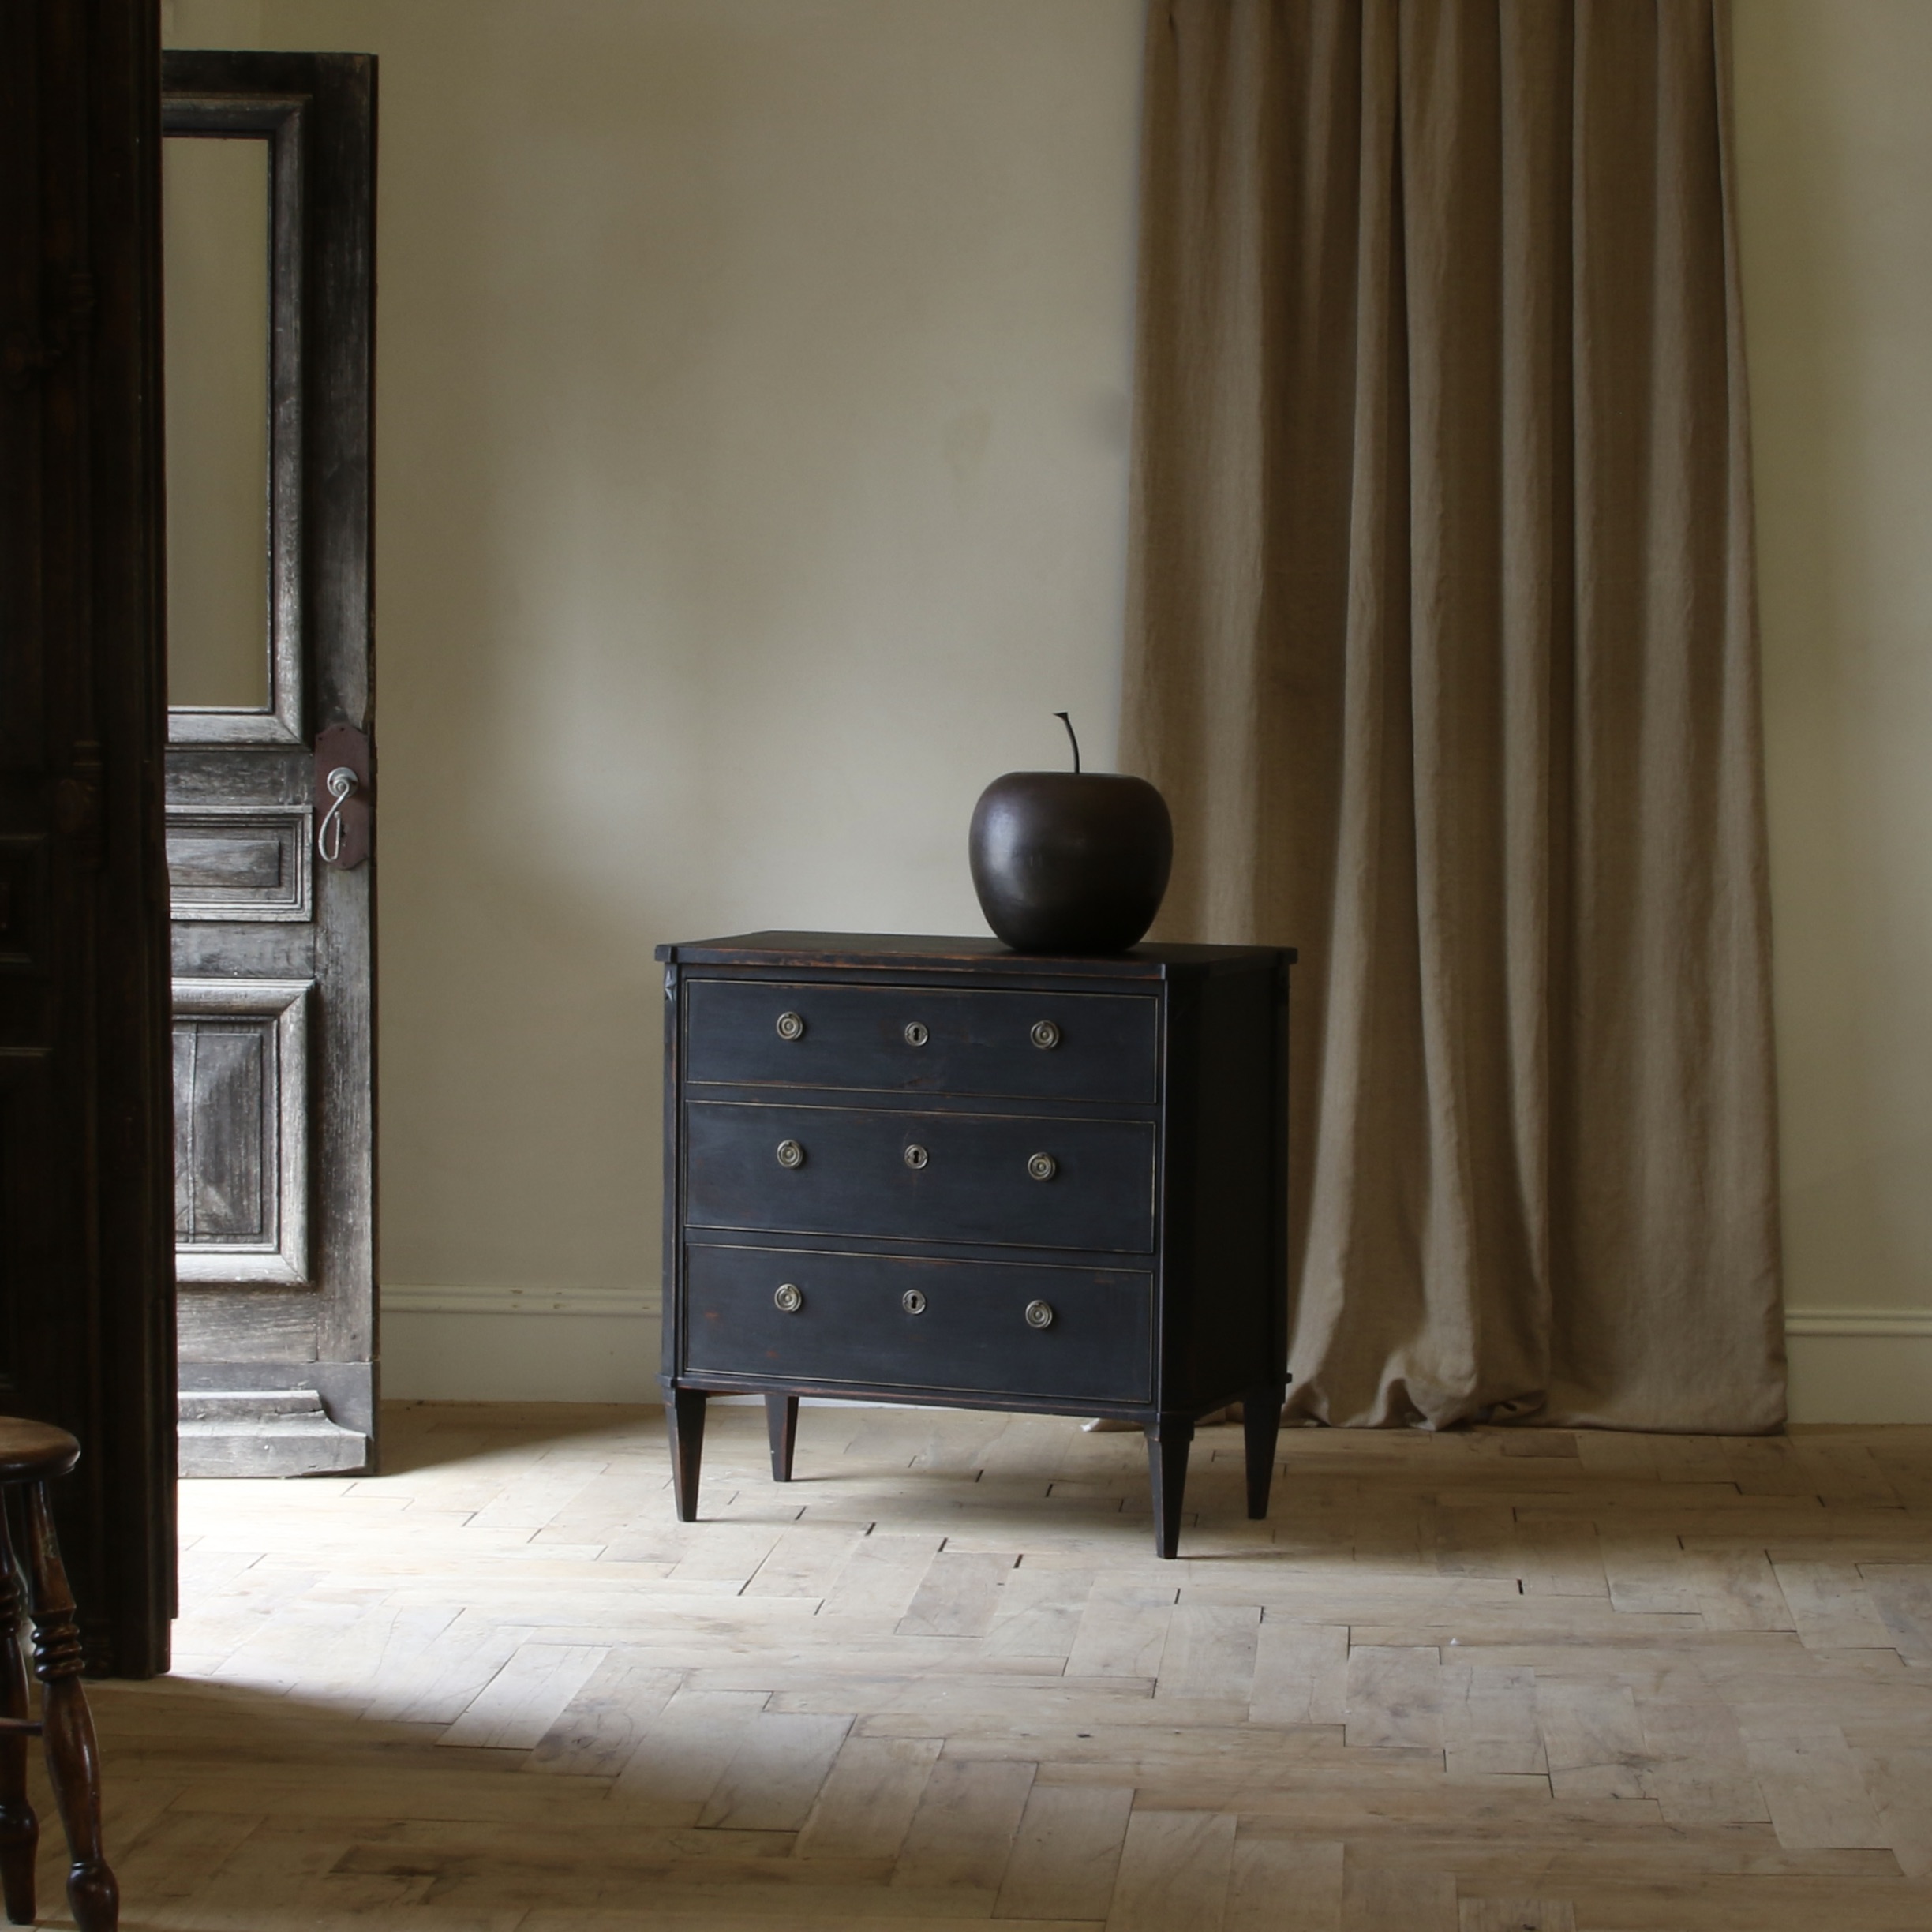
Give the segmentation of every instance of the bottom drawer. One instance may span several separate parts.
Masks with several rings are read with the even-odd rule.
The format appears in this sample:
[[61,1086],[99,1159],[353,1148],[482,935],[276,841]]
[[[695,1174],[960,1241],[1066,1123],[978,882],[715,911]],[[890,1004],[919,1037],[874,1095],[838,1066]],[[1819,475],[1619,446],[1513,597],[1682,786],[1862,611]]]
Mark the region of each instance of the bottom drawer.
[[1144,1272],[694,1245],[687,1248],[684,1375],[709,1374],[1081,1401],[1144,1402],[1151,1399],[1153,1360],[1151,1276]]

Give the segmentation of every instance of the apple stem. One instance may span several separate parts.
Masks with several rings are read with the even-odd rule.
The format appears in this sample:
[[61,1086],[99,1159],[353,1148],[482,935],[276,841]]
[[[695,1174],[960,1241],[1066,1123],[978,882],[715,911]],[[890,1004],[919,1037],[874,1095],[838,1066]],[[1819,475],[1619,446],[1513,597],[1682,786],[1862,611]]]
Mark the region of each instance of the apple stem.
[[1069,714],[1065,711],[1058,711],[1054,714],[1061,720],[1065,726],[1073,748],[1075,775],[1081,772],[1080,753],[1077,739],[1071,723]]

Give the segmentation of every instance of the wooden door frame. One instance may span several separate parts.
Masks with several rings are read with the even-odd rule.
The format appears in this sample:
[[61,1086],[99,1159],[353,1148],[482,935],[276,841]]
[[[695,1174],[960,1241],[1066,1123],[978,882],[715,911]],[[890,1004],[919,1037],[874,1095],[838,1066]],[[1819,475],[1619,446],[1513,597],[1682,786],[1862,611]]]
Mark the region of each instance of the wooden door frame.
[[55,1421],[81,1439],[83,1460],[54,1497],[92,1669],[141,1677],[167,1668],[175,1580],[175,1432],[168,933],[161,785],[166,730],[160,283],[159,9],[152,0],[0,0],[0,849],[13,863],[0,911],[0,1290],[6,1307],[0,1409]]

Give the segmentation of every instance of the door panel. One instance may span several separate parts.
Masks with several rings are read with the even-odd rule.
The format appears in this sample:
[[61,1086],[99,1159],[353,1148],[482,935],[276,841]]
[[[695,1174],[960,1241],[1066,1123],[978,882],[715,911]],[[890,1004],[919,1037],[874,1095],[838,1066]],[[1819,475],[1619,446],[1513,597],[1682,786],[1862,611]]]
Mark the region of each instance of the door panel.
[[174,1055],[177,1281],[312,1286],[308,1230],[310,1188],[308,1046],[310,981],[177,979],[174,983]]
[[[369,730],[374,62],[367,57],[193,52],[165,56],[163,108],[171,315],[197,337],[168,374],[171,406],[204,413],[170,429],[171,488],[194,508],[170,554],[190,578],[172,586],[167,830],[174,978],[176,1201],[183,1474],[283,1476],[375,1466],[377,1384],[374,1204],[373,862],[368,838],[317,855],[316,769],[346,728],[364,746]],[[374,773],[364,752],[354,804],[365,823]],[[253,383],[253,440],[238,425]]]
[[176,923],[271,921],[306,924],[313,919],[311,852],[313,814],[305,807],[263,807],[224,806],[170,812],[167,829],[171,917]]

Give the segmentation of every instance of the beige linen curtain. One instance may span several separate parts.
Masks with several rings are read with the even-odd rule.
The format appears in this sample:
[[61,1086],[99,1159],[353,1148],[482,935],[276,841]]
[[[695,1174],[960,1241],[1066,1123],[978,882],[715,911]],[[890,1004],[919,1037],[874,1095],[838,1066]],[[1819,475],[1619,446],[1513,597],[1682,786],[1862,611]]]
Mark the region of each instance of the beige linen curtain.
[[1759,1432],[1784,1415],[1765,847],[1744,388],[1723,12],[1700,0],[1151,0],[1147,51],[1138,384],[1123,766],[1153,778],[1173,805],[1179,848],[1163,935],[1300,945],[1294,1018],[1294,1413],[1336,1423],[1447,1425],[1486,1417],[1655,1429]]

